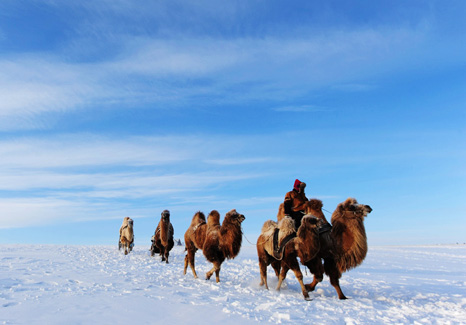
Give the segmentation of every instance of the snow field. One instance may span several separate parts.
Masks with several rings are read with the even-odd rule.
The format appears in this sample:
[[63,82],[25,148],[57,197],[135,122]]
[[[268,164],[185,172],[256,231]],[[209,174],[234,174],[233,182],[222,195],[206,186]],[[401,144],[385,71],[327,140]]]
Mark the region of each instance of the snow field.
[[[196,255],[196,269],[200,279],[194,279],[190,269],[183,275],[185,248],[177,245],[171,252],[169,264],[161,263],[159,257],[150,257],[149,247],[137,246],[127,257],[114,246],[16,245],[0,245],[0,323],[5,324],[121,324],[130,322],[134,324],[151,324],[165,322],[200,324],[210,322],[221,322],[226,324],[267,322],[282,323],[357,324],[377,323],[428,324],[466,324],[466,245],[391,247],[370,247],[367,258],[361,266],[342,275],[341,286],[348,300],[340,301],[327,278],[310,294],[312,301],[304,301],[294,274],[290,271],[280,291],[275,290],[277,280],[270,266],[268,270],[269,291],[259,286],[260,278],[255,246],[244,243],[238,258],[223,262],[219,283],[204,280],[205,274],[211,267],[199,250]],[[312,276],[302,268],[306,284],[312,281]]]

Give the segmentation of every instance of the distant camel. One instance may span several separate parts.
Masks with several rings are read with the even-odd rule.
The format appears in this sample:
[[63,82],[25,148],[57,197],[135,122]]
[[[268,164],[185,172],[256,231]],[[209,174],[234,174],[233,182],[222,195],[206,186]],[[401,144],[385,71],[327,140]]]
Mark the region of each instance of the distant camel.
[[152,237],[151,256],[154,256],[157,252],[162,258],[162,260],[169,264],[168,259],[170,250],[173,248],[174,244],[173,236],[174,234],[174,229],[170,221],[170,214],[168,210],[164,210],[161,214],[161,219],[156,229],[154,236]]
[[125,217],[123,221],[121,228],[120,226],[119,247],[119,251],[123,246],[125,255],[127,255],[132,249],[134,245],[134,240],[133,221],[130,217]]

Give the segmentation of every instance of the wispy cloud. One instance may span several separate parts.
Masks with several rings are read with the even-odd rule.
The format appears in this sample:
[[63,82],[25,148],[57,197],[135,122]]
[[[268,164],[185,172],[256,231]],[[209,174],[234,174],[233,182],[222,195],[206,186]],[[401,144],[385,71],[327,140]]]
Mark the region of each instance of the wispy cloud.
[[286,106],[273,108],[274,111],[281,112],[296,112],[300,113],[305,112],[327,112],[332,110],[325,108],[317,106],[309,105],[300,105],[298,106]]
[[[121,103],[132,103],[142,107],[152,102],[167,105],[187,104],[201,94],[212,96],[222,103],[281,98],[286,94],[298,96],[327,85],[339,89],[369,89],[360,81],[367,77],[390,71],[395,66],[404,65],[398,60],[400,48],[414,56],[423,48],[423,29],[369,30],[328,31],[323,34],[297,38],[284,38],[278,34],[262,39],[247,38],[219,39],[209,36],[188,38],[180,37],[166,39],[149,37],[132,37],[122,34],[117,36],[122,44],[113,55],[91,63],[70,61],[58,54],[31,53],[27,55],[0,57],[0,115],[4,122],[0,123],[1,130],[44,127],[44,122],[33,119],[47,112],[61,112],[104,105],[109,106]],[[306,111],[319,109],[315,107],[302,106],[277,108],[277,110]],[[237,89],[232,97],[231,89]],[[194,82],[186,83],[187,78]]]

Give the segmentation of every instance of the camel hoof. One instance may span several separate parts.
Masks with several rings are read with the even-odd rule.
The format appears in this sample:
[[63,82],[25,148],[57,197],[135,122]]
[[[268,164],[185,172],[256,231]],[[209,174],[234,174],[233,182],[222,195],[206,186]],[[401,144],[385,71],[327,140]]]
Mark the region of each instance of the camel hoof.
[[306,284],[305,287],[308,292],[311,292],[315,290],[315,287],[312,287],[310,284]]
[[345,296],[343,296],[338,298],[341,300],[345,300],[349,299]]
[[305,297],[303,298],[307,301],[311,301],[314,300],[309,297]]

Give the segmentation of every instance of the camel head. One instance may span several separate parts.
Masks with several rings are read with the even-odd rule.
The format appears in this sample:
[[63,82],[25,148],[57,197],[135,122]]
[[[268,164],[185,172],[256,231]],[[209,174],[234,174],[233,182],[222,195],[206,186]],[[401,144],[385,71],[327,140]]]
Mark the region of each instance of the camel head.
[[322,201],[317,199],[312,199],[308,201],[307,201],[304,206],[304,210],[306,215],[312,215],[317,218],[327,222],[325,216],[322,211],[323,205]]
[[342,217],[350,219],[355,219],[353,218],[360,219],[362,222],[366,216],[372,211],[372,209],[369,205],[359,204],[356,199],[352,198],[348,198],[346,201],[338,205],[337,210],[341,216]]
[[130,225],[132,228],[133,224],[133,220],[129,217],[125,217],[123,222],[123,226]]
[[245,216],[241,214],[240,214],[234,209],[225,214],[224,223],[226,222],[235,224],[240,225],[245,220]]
[[318,226],[320,226],[322,222],[322,220],[312,215],[306,215],[302,218],[300,227],[299,227],[297,232],[297,236],[304,239],[306,237],[311,233],[315,233]]
[[163,222],[168,223],[170,222],[170,212],[168,210],[164,210],[161,214],[161,219]]

